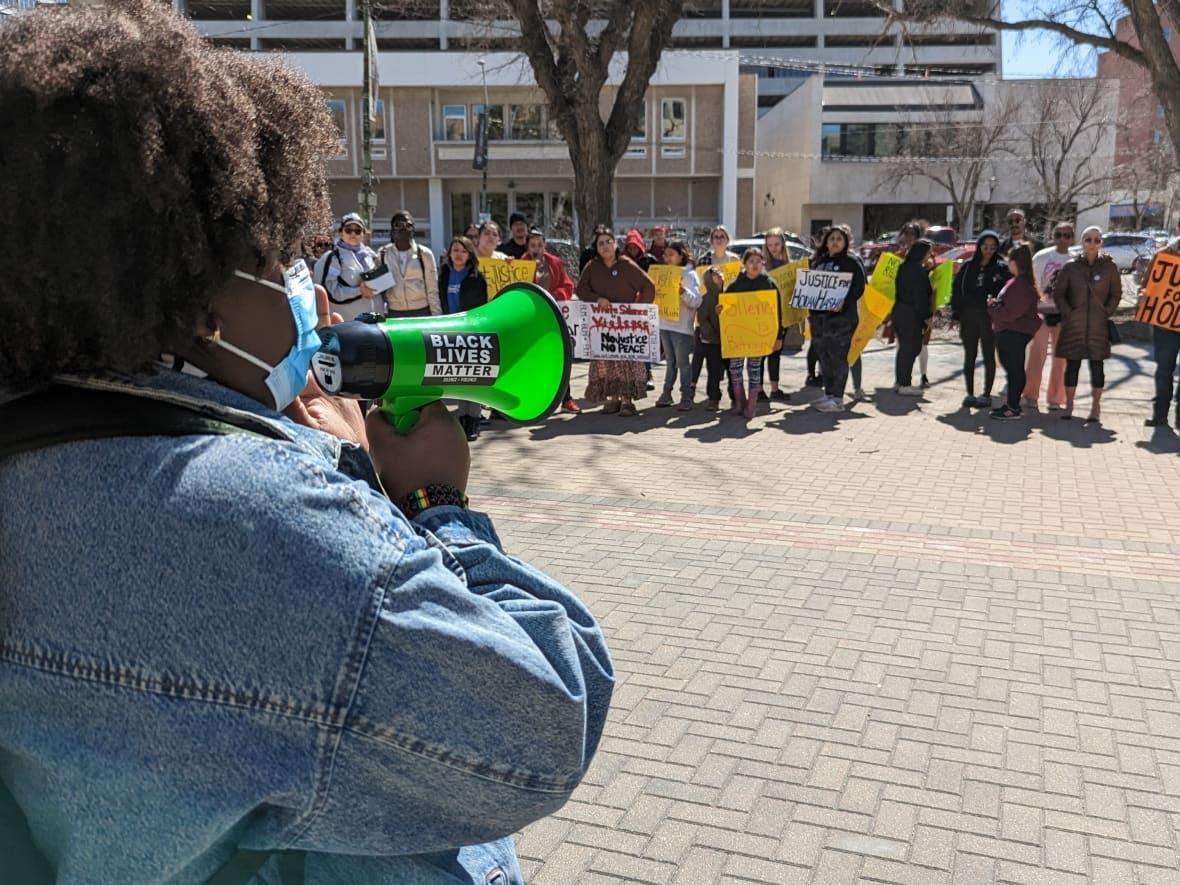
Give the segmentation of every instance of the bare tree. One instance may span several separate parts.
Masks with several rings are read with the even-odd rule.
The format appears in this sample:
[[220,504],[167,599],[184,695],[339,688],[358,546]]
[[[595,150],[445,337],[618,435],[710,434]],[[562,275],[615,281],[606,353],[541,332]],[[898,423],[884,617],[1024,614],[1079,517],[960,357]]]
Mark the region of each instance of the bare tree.
[[[1018,15],[1009,20],[1001,18],[999,0],[906,0],[902,9],[892,0],[871,0],[886,16],[886,29],[897,23],[927,23],[950,19],[1008,32],[1046,31],[1059,35],[1065,41],[1109,51],[1142,68],[1164,110],[1164,120],[1174,152],[1180,157],[1180,66],[1168,45],[1163,17],[1180,27],[1180,0],[1030,0],[1019,5]],[[1125,40],[1119,38],[1117,21],[1129,16],[1130,34]]]
[[[975,209],[981,184],[1001,154],[1008,131],[1008,104],[1002,103],[987,111],[980,119],[963,119],[961,113],[943,110],[913,118],[898,125],[896,153],[884,163],[874,191],[892,190],[904,183],[916,180],[927,180],[944,190],[956,216],[960,236],[966,238],[973,236]],[[952,105],[949,94],[945,104]]]
[[1033,197],[1047,225],[1108,203],[1115,165],[1113,135],[1114,115],[1109,88],[1101,81],[1090,79],[1058,79],[1022,87],[1019,105],[1019,119],[1013,127],[1016,136],[1009,144],[1009,150],[1024,160],[1032,177]]
[[[683,14],[686,0],[665,0],[651,4],[625,0],[471,0],[462,6],[464,19],[489,23],[498,47],[518,50],[527,58],[537,84],[546,96],[550,116],[567,145],[574,172],[574,221],[583,229],[598,223],[609,223],[613,217],[613,185],[615,171],[639,125],[644,109],[644,97],[664,51],[671,43],[673,27]],[[603,115],[601,98],[611,73],[625,66],[608,112]],[[513,19],[520,32],[509,35],[497,23]]]

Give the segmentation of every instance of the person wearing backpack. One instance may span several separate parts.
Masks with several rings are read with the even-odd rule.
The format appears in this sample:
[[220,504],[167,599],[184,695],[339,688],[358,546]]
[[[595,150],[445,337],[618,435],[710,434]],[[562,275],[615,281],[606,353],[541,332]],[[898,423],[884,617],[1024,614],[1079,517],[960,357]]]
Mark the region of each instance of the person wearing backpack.
[[[22,274],[0,278],[0,501],[0,747],[0,882],[159,884],[464,883],[519,885],[523,880],[511,834],[562,807],[585,774],[603,734],[614,678],[602,631],[584,604],[563,584],[507,554],[490,520],[468,501],[469,445],[441,402],[427,405],[408,434],[398,433],[380,411],[326,396],[308,375],[331,309],[297,252],[304,232],[328,221],[326,162],[339,145],[321,92],[295,70],[268,57],[211,50],[190,21],[159,3],[113,3],[76,9],[28,10],[0,26],[0,231],[24,230]],[[29,290],[61,294],[30,311]]]
[[337,225],[338,235],[331,247],[320,256],[314,265],[313,280],[327,290],[332,309],[346,320],[354,319],[364,313],[384,314],[384,303],[379,292],[374,291],[365,284],[362,275],[377,266],[377,253],[363,241],[367,230],[359,213],[351,212],[341,217]]

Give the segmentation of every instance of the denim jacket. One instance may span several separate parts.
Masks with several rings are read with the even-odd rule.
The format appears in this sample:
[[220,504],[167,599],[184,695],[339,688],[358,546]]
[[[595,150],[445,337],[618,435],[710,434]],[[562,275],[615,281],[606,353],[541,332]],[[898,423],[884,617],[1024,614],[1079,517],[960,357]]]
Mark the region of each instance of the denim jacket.
[[[168,372],[113,381],[73,381],[193,405],[226,420],[245,412],[272,422],[288,441],[249,435],[84,439],[0,460],[0,718],[0,777],[24,810],[36,843],[56,869],[58,883],[198,883],[215,873],[237,849],[306,851],[305,882],[312,883],[504,883],[521,881],[510,833],[562,806],[585,772],[602,734],[614,676],[602,633],[588,610],[559,583],[504,553],[487,516],[449,506],[431,508],[409,523],[378,491],[367,454],[328,435],[303,427],[210,380]],[[277,882],[273,859],[255,881]]]

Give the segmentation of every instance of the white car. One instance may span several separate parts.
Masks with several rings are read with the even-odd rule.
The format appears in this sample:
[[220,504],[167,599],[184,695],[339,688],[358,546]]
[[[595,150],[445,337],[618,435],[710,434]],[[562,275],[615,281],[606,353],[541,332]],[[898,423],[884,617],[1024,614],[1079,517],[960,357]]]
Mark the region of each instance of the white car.
[[[1110,255],[1122,273],[1130,273],[1137,258],[1154,254],[1159,247],[1155,237],[1141,233],[1123,233],[1115,232],[1106,235],[1103,239],[1102,251]],[[1081,254],[1082,247],[1078,243],[1070,248],[1072,254]]]

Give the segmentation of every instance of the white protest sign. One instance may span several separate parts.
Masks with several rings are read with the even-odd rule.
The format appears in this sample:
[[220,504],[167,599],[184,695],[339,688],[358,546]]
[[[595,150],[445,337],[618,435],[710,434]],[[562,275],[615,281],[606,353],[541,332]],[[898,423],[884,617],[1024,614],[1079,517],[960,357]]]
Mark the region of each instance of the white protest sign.
[[796,283],[791,302],[791,307],[825,311],[834,310],[842,305],[851,287],[852,274],[848,272],[834,272],[810,270],[799,270],[796,277]]
[[566,301],[557,303],[567,324],[575,358],[650,362],[658,359],[659,343],[658,307],[653,304],[614,304],[609,308],[601,308],[592,303],[579,301]]

